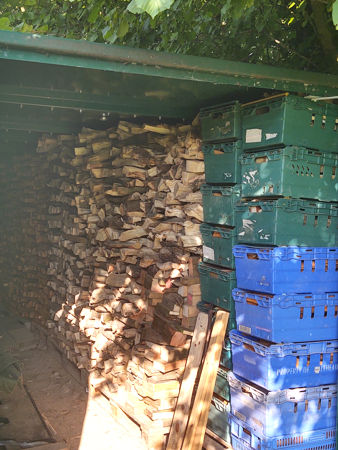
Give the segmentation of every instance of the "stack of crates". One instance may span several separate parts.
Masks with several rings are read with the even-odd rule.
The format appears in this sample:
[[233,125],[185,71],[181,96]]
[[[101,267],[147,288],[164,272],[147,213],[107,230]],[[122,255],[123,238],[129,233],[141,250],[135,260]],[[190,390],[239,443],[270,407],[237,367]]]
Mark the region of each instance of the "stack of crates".
[[338,142],[336,133],[338,108],[334,105],[316,103],[296,96],[281,96],[242,107],[243,132],[242,177],[242,200],[236,207],[237,215],[238,245],[234,247],[237,287],[233,291],[236,313],[237,329],[230,332],[232,348],[233,370],[228,376],[231,396],[231,412],[230,416],[232,443],[233,449],[335,449],[337,402],[338,337],[338,313],[337,182]]
[[[232,291],[236,286],[235,268],[232,248],[237,242],[235,207],[240,198],[240,158],[242,151],[241,138],[241,119],[239,102],[235,102],[203,109],[200,114],[203,142],[202,147],[204,155],[206,184],[201,187],[203,202],[204,222],[200,228],[203,240],[203,261],[199,266],[202,302],[199,309],[222,308],[230,313],[228,328],[228,332],[236,327],[234,302],[232,296]],[[209,413],[208,428],[225,441],[230,443],[230,427],[228,417],[230,410],[230,403],[228,373],[232,367],[231,356],[231,346],[228,335],[225,339],[213,397]]]

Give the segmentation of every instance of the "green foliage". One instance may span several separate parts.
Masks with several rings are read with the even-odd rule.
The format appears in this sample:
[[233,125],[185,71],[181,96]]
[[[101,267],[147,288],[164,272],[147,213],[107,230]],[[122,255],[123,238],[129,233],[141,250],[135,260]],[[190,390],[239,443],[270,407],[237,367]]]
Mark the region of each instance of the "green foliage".
[[175,0],[132,0],[127,7],[128,11],[129,11],[135,14],[140,14],[144,12],[148,13],[153,19],[161,12],[170,8],[174,1]]
[[[0,0],[0,29],[12,29],[18,31],[29,31],[92,41],[112,43],[172,52],[214,57],[247,62],[261,63],[308,70],[335,71],[335,51],[337,40],[332,19],[337,20],[337,0],[324,0],[320,2],[324,9],[320,15],[314,5],[314,0],[120,0]],[[325,35],[321,32],[325,27]]]
[[332,6],[332,16],[333,22],[336,28],[337,31],[338,29],[338,0],[335,0],[335,1]]

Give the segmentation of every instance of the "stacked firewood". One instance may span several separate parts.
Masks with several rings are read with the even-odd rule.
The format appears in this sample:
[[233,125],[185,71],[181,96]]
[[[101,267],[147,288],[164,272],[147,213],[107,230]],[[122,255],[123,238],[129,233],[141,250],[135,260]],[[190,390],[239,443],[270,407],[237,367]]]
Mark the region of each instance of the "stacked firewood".
[[[141,125],[120,121],[115,129],[101,130],[84,129],[77,135],[44,136],[39,140],[36,156],[18,160],[14,170],[18,174],[5,192],[11,204],[24,191],[30,199],[30,222],[23,226],[25,219],[10,213],[12,226],[15,230],[14,241],[20,237],[13,252],[22,258],[21,273],[8,278],[11,287],[21,278],[16,290],[16,307],[21,313],[47,327],[56,346],[85,374],[89,373],[92,389],[102,392],[139,423],[150,448],[161,447],[170,426],[189,347],[190,337],[198,313],[197,304],[201,299],[197,266],[201,256],[201,238],[199,226],[203,219],[202,200],[200,188],[204,181],[204,163],[199,141],[191,126]],[[35,298],[30,298],[28,283],[36,283]],[[39,261],[28,258],[35,253],[44,269],[39,273]],[[27,165],[32,167],[27,177]],[[6,265],[2,256],[1,266]]]
[[49,291],[46,285],[49,241],[45,232],[48,216],[48,192],[44,187],[49,176],[48,169],[48,163],[35,154],[27,150],[27,154],[9,154],[0,165],[1,182],[0,180],[1,203],[0,226],[0,258],[2,294],[0,299],[8,304],[9,309],[20,311],[22,316],[41,323],[45,323],[49,315],[49,309],[48,305]]

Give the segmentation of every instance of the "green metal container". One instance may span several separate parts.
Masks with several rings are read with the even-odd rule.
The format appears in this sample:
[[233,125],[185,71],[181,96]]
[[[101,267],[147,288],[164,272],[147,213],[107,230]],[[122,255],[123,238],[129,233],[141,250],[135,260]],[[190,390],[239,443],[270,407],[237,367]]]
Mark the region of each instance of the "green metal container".
[[234,262],[234,258],[232,252],[232,247],[237,244],[237,236],[236,229],[224,228],[203,223],[200,227],[203,241],[203,261],[218,265],[224,267],[233,269],[235,267]]
[[199,269],[201,285],[201,293],[202,301],[222,308],[230,312],[230,319],[235,319],[235,303],[232,297],[232,291],[236,286],[236,274],[234,270],[224,269],[201,262],[199,265]]
[[259,148],[292,145],[296,145],[328,152],[338,152],[338,144],[336,128],[337,127],[336,120],[338,116],[338,106],[331,104],[320,102],[315,102],[304,98],[291,95],[286,95],[263,101],[258,101],[242,107],[243,133],[243,148],[245,151]]
[[[227,336],[224,341],[221,355],[220,364],[223,367],[228,369],[232,369],[232,359],[231,344],[230,340]],[[236,327],[236,322],[235,320],[231,320],[229,321],[233,323],[228,323],[228,329],[230,332],[229,325],[233,327],[230,329],[235,329]]]
[[312,150],[300,147],[288,146],[288,147],[252,153],[246,153],[241,156],[242,176],[242,197],[255,197],[282,196],[286,197],[316,199],[329,202],[338,200],[338,175],[337,171],[338,161],[338,154],[330,153],[322,153],[316,150]]
[[213,141],[235,140],[240,138],[241,134],[241,124],[240,105],[238,101],[235,102],[227,103],[201,109],[200,113],[201,133],[203,141],[208,142]]
[[213,396],[210,406],[207,424],[207,428],[214,432],[218,436],[226,442],[231,444],[231,436],[229,420],[230,406],[230,402],[220,399],[215,396]]
[[257,201],[246,201],[236,205],[237,215],[238,243],[259,245],[296,246],[332,247],[336,246],[337,240],[338,208],[337,204],[306,200],[288,199],[280,198],[280,199]]
[[207,183],[212,184],[235,184],[241,182],[240,163],[239,159],[242,152],[242,141],[235,142],[229,142],[214,144],[205,144],[201,146],[204,154],[205,170],[205,178]]
[[235,226],[235,206],[241,197],[241,185],[229,186],[214,186],[204,184],[201,188],[203,204],[204,221],[208,223],[233,227]]
[[228,380],[228,374],[229,370],[227,370],[221,367],[219,367],[217,373],[217,375],[214,390],[214,394],[216,394],[223,399],[227,401],[230,401],[230,388]]

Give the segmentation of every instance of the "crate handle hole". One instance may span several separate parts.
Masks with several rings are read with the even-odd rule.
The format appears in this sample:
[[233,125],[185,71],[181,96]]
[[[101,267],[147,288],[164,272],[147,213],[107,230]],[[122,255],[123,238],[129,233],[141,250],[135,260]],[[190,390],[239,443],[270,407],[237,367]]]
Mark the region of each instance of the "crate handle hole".
[[308,215],[304,214],[303,223],[303,225],[306,225],[307,221],[307,216]]
[[258,306],[258,301],[256,299],[247,297],[246,300],[247,304]]
[[216,197],[221,197],[222,195],[223,194],[219,191],[214,191],[212,195]]
[[300,358],[298,355],[296,358],[296,368],[300,367],[299,366],[299,362]]
[[307,358],[307,366],[309,366],[310,365],[311,355],[308,355]]
[[245,349],[246,349],[255,353],[255,349],[252,345],[245,343],[243,345]]
[[214,149],[214,155],[221,155],[225,153],[223,149],[219,148],[220,149]]
[[314,226],[315,228],[318,224],[318,215],[315,215],[314,220]]
[[334,352],[330,353],[330,364],[333,364],[334,353],[332,353]]
[[300,319],[303,319],[304,315],[304,307],[301,307],[300,310]]
[[310,126],[314,126],[315,120],[315,114],[313,113],[311,117],[311,119]]
[[273,185],[269,185],[269,193],[273,193],[274,191],[274,186]]
[[321,408],[321,399],[318,399],[318,403],[317,408],[319,411]]
[[320,165],[320,178],[323,178],[324,174],[324,165]]
[[335,306],[335,311],[334,316],[337,317],[338,315],[338,305]]
[[297,413],[298,405],[296,402],[294,405],[294,413]]
[[258,115],[260,115],[268,113],[270,111],[270,107],[268,106],[265,106],[258,108],[255,110],[255,114]]
[[255,163],[260,164],[267,162],[268,162],[268,157],[266,156],[262,157],[258,157],[255,159]]
[[212,234],[212,237],[221,238],[221,233],[216,231],[215,230]]
[[316,262],[316,260],[312,260],[312,272],[315,272]]
[[336,167],[334,167],[336,166],[332,167],[332,174],[331,178],[334,179],[335,179],[336,173]]
[[336,260],[335,272],[336,271],[338,271],[338,260]]
[[219,278],[217,273],[211,272],[209,274],[211,278],[218,279]]
[[334,131],[337,131],[338,125],[338,119],[336,118],[335,120]]
[[315,314],[314,315],[315,308],[316,307],[312,306],[311,311],[311,319],[313,319]]
[[250,206],[249,209],[250,212],[255,213],[261,213],[262,211],[262,207],[260,206]]
[[327,317],[328,313],[328,309],[327,305],[325,305],[324,310],[324,317]]
[[304,260],[301,260],[301,267],[300,271],[303,272],[304,270]]
[[326,122],[326,115],[323,115],[322,118],[322,123],[321,124],[322,128],[325,128]]
[[249,436],[251,436],[251,433],[248,429],[244,428],[243,427],[243,432]]
[[332,405],[332,399],[328,399],[328,409],[330,409]]
[[328,216],[327,223],[327,228],[329,228],[331,224],[331,216]]
[[323,355],[321,352],[320,357],[320,363],[318,364],[323,365]]
[[247,253],[247,259],[256,260],[260,259],[259,258],[257,254],[255,253]]

